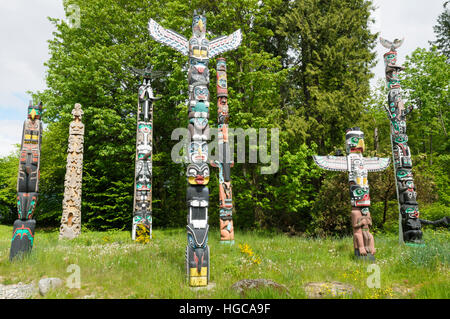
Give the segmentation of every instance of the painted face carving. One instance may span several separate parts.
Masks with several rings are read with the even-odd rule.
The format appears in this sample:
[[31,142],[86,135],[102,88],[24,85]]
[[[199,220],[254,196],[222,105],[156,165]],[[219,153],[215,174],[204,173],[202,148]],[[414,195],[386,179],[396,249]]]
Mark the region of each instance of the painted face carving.
[[408,169],[402,168],[397,171],[397,179],[400,181],[409,180],[413,179],[413,175],[411,169]]
[[364,133],[357,127],[347,130],[346,137],[346,149],[348,154],[351,153],[363,153],[365,148],[364,139]]
[[195,163],[199,163],[206,162],[208,158],[208,147],[206,142],[200,141],[192,141],[190,144],[189,151],[191,162]]
[[36,119],[40,119],[41,114],[42,110],[42,104],[41,102],[38,106],[34,106],[30,105],[28,107],[28,118],[34,121]]
[[370,206],[370,201],[369,188],[367,187],[362,187],[358,185],[351,185],[350,188],[350,192],[351,202],[352,206],[357,207],[366,206]]
[[191,57],[189,61],[190,66],[188,74],[188,78],[189,84],[194,85],[207,85],[209,82],[209,77],[208,60],[206,59],[200,59],[193,57]]
[[396,65],[397,59],[397,52],[391,51],[384,55],[384,60],[385,66],[391,66]]
[[201,15],[194,15],[192,25],[193,34],[197,37],[200,37],[205,35],[206,29],[206,17],[205,17]]
[[199,164],[192,163],[188,165],[186,176],[187,174],[189,184],[194,185],[204,185],[208,184],[210,175],[209,167],[207,163],[203,163]]
[[402,205],[401,210],[401,211],[403,215],[407,215],[410,218],[415,219],[419,218],[420,214],[417,206],[413,205]]
[[209,91],[207,87],[203,85],[198,85],[200,86],[195,86],[193,91],[194,99],[194,100],[199,101],[208,101],[209,99]]

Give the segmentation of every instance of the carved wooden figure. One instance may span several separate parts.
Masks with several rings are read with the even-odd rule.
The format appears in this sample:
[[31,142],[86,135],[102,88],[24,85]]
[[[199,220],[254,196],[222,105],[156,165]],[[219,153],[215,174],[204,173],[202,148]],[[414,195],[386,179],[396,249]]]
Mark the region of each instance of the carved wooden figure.
[[209,140],[209,92],[208,88],[209,80],[209,59],[224,52],[237,48],[240,44],[242,36],[240,29],[228,36],[222,36],[209,41],[206,37],[206,17],[194,11],[192,26],[193,35],[189,40],[175,32],[164,28],[152,19],[149,20],[149,33],[155,40],[176,50],[182,54],[189,57],[188,84],[189,92],[189,100],[188,109],[190,140],[188,153],[189,163],[186,174],[188,181],[187,195],[186,199],[188,208],[187,225],[186,270],[189,286],[205,286],[209,283],[210,263],[210,254],[207,242],[209,226],[208,221],[209,191],[206,185],[209,180],[209,170],[204,169],[208,164],[208,153],[207,140]]
[[152,145],[153,133],[153,106],[155,101],[162,97],[155,97],[151,84],[152,79],[162,76],[166,72],[153,70],[152,65],[148,65],[145,69],[130,68],[134,73],[143,76],[143,81],[139,88],[138,93],[137,127],[136,142],[135,175],[132,232],[132,240],[137,240],[144,243],[148,242],[152,237],[152,161],[153,149]]
[[218,121],[219,134],[218,139],[219,159],[220,160],[210,164],[213,166],[219,168],[219,201],[220,227],[221,243],[225,243],[234,244],[234,231],[232,215],[233,213],[232,190],[231,183],[230,169],[233,165],[230,148],[228,132],[228,122],[229,118],[228,107],[228,94],[226,60],[223,58],[218,58],[217,61],[216,73],[217,77]]
[[422,234],[419,209],[416,199],[416,190],[413,178],[411,156],[408,144],[408,137],[406,133],[406,115],[412,111],[412,107],[405,108],[402,98],[402,93],[398,73],[404,70],[403,66],[397,65],[397,53],[396,49],[401,46],[404,40],[396,39],[392,42],[380,37],[380,41],[383,46],[390,50],[384,56],[386,79],[388,90],[388,104],[385,108],[391,124],[391,137],[392,153],[394,164],[394,172],[397,183],[396,184],[399,212],[399,241],[411,244],[418,244],[422,243]]
[[17,187],[17,194],[18,216],[13,225],[13,233],[10,251],[10,260],[12,260],[17,256],[31,252],[34,242],[34,235],[36,222],[33,216],[37,202],[39,187],[39,182],[40,154],[42,134],[42,125],[40,120],[42,111],[42,103],[34,107],[30,101],[28,108],[28,116],[24,123],[19,161],[19,165]]
[[370,199],[368,179],[368,172],[374,172],[381,171],[387,168],[390,162],[390,158],[380,158],[376,157],[370,158],[363,157],[364,147],[365,149],[364,138],[364,133],[357,127],[349,129],[346,133],[346,144],[347,156],[313,156],[315,163],[320,167],[324,169],[336,171],[344,171],[348,172],[350,197],[352,209],[351,216],[353,230],[354,246],[355,256],[365,258],[374,259],[375,250],[373,237],[370,233],[369,228],[372,224],[371,216],[369,211],[370,203]]
[[65,238],[72,239],[80,235],[81,231],[81,207],[82,185],[83,152],[84,138],[84,125],[82,122],[82,118],[83,112],[80,104],[77,103],[72,111],[73,119],[70,125],[68,143],[66,172],[64,185],[65,187],[63,203],[63,212],[61,222],[59,238]]

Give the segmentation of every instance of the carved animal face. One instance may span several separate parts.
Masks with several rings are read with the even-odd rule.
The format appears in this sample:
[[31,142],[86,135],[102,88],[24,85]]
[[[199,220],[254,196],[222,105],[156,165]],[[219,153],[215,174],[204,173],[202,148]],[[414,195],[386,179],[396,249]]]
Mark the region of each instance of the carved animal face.
[[351,153],[363,153],[365,148],[364,139],[364,133],[357,127],[347,130],[346,137],[346,149],[348,154]]
[[209,91],[207,87],[203,85],[199,85],[199,86],[194,87],[193,93],[195,101],[208,101],[209,99]]
[[400,181],[409,180],[413,179],[412,169],[411,171],[411,169],[401,168],[397,170],[397,179]]
[[407,216],[412,219],[416,219],[419,218],[420,214],[417,206],[413,205],[402,205],[401,208],[402,215]]
[[200,37],[205,35],[206,31],[206,17],[202,15],[198,14],[194,14],[192,24],[192,30],[195,37]]
[[208,70],[208,60],[206,59],[200,59],[193,57],[191,57],[189,61],[190,67],[194,68],[197,73],[200,74],[202,74],[206,71],[204,70]]
[[384,60],[385,66],[392,65],[396,65],[397,59],[397,52],[394,51],[390,51],[384,55]]
[[197,163],[192,163],[188,165],[186,176],[187,174],[189,184],[194,185],[204,185],[208,184],[210,176],[210,172],[209,167],[207,163],[195,164]]
[[350,192],[351,202],[352,206],[356,207],[365,206],[370,206],[370,201],[369,188],[367,187],[362,187],[358,185],[351,185],[350,188]]
[[40,103],[38,106],[34,106],[30,105],[28,108],[28,118],[32,120],[39,119],[40,119],[41,114],[42,110],[42,106]]

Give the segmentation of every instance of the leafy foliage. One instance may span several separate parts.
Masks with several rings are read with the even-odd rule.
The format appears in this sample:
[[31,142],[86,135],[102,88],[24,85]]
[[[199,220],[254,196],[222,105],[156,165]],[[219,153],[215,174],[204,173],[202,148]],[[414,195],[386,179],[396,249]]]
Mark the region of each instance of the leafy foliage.
[[[44,101],[43,121],[48,125],[44,133],[42,148],[40,194],[36,216],[39,225],[58,226],[61,217],[69,122],[73,105],[80,102],[84,111],[85,137],[84,148],[82,218],[83,227],[99,230],[131,229],[136,125],[137,92],[141,79],[130,72],[129,67],[144,68],[149,62],[156,70],[167,71],[167,76],[151,82],[155,92],[163,97],[154,104],[153,177],[153,224],[155,228],[184,226],[186,222],[186,188],[185,167],[171,161],[171,149],[178,141],[170,140],[173,128],[187,127],[187,57],[150,39],[147,28],[149,17],[189,39],[191,35],[191,18],[194,9],[205,10],[209,40],[242,29],[243,39],[238,49],[226,53],[231,128],[279,129],[279,170],[273,174],[261,174],[262,163],[236,162],[232,170],[234,223],[237,228],[263,228],[318,235],[351,233],[347,174],[324,172],[313,163],[312,154],[326,155],[343,148],[345,129],[359,125],[366,134],[367,156],[390,157],[389,122],[385,115],[386,91],[381,82],[372,93],[368,87],[375,56],[373,51],[377,35],[370,32],[369,25],[372,2],[366,0],[294,1],[284,0],[172,1],[152,0],[119,1],[115,0],[67,0],[63,5],[77,4],[80,8],[80,26],[72,29],[65,21],[50,18],[56,29],[53,39],[49,41],[50,58],[45,64],[48,69],[46,79],[48,89],[34,94],[34,101]],[[424,203],[448,205],[448,144],[446,137],[448,114],[444,112],[448,98],[448,67],[440,54],[417,50],[407,64],[405,86],[409,91],[409,101],[419,106],[408,119],[408,128],[411,132],[411,150],[420,163],[414,173],[425,197],[428,184],[439,196],[424,198]],[[395,187],[393,174],[391,170],[370,176],[375,228],[390,228],[396,221]],[[17,156],[0,159],[0,210],[15,211],[15,183],[17,176]],[[210,183],[210,225],[218,227],[218,172],[212,167]],[[210,127],[216,127],[215,60],[210,60]],[[433,162],[422,161],[424,133],[433,135]],[[430,178],[422,172],[435,172]]]
[[449,61],[450,59],[450,5],[450,1],[446,1],[443,5],[444,11],[440,14],[438,18],[437,23],[433,28],[436,35],[436,40],[429,43],[436,46],[440,52],[446,56]]

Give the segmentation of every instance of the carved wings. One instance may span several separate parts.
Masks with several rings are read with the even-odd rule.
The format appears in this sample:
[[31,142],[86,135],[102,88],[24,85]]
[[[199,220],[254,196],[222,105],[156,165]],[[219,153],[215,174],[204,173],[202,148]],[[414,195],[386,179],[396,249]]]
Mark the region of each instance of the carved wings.
[[214,39],[210,41],[209,46],[209,50],[208,57],[211,58],[217,55],[225,52],[228,51],[236,49],[241,43],[242,39],[242,34],[240,29],[228,36],[221,36]]
[[158,42],[167,45],[176,50],[187,57],[189,53],[189,44],[187,39],[181,35],[173,31],[164,28],[151,18],[149,21],[148,27],[150,35]]
[[376,172],[384,170],[389,166],[390,162],[390,158],[380,158],[376,157],[368,158],[364,157],[364,168],[365,168],[370,172]]
[[400,39],[396,39],[392,42],[385,39],[381,37],[380,38],[380,42],[384,47],[393,51],[394,51],[399,47],[401,46],[404,40],[404,38]]
[[320,167],[327,170],[338,171],[348,171],[347,162],[347,157],[345,156],[318,156],[314,155],[313,158],[316,164]]

